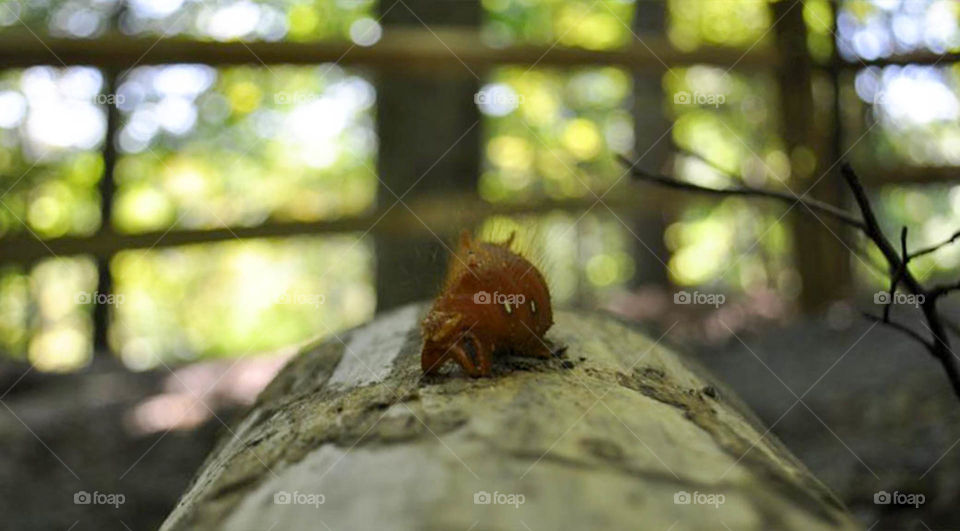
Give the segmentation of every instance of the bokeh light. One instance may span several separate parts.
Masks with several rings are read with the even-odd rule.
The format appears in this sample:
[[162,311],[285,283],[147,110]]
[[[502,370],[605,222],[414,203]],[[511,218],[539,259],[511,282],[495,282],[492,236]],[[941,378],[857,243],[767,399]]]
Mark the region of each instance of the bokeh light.
[[[349,39],[356,36],[354,26],[357,21],[371,19],[378,4],[373,0],[312,0],[308,2],[297,0],[131,0],[123,3],[124,9],[119,19],[119,29],[124,34],[138,36],[187,36],[198,39],[213,40],[277,41],[282,39],[304,41],[337,38]],[[120,2],[116,0],[72,0],[68,2],[5,2],[0,10],[0,28],[7,27],[13,32],[21,22],[41,33],[45,31],[57,37],[80,38],[101,37],[107,33]],[[357,42],[371,39],[371,31],[362,31]]]
[[116,169],[117,190],[115,225],[124,231],[158,230],[173,227],[202,228],[259,224],[266,219],[308,221],[360,213],[372,205],[378,184],[373,169],[376,144],[372,115],[375,93],[369,81],[334,66],[215,69],[197,64],[137,68],[125,78],[119,89],[123,122],[117,141],[122,154]]
[[559,1],[553,0],[539,1],[517,0],[481,0],[486,18],[482,30],[485,39],[490,45],[499,46],[518,43],[557,45],[597,50],[617,48],[626,45],[631,37],[630,25],[632,20],[633,0],[571,0]]
[[81,67],[62,68],[33,67],[24,70],[3,72],[0,76],[0,180],[3,184],[3,206],[0,210],[0,235],[30,231],[42,238],[74,234],[91,234],[100,224],[99,199],[96,188],[103,171],[102,157],[99,152],[105,133],[105,112],[96,102],[102,88],[102,77],[96,69]]
[[301,237],[278,240],[246,240],[148,251],[132,250],[119,253],[111,263],[117,294],[123,297],[123,303],[116,306],[111,336],[112,345],[127,365],[136,369],[152,368],[161,363],[174,363],[212,356],[241,356],[303,341],[328,334],[369,319],[374,309],[372,248],[369,241],[359,239],[359,233],[320,238]]
[[919,0],[897,1],[873,0],[844,0],[837,18],[837,43],[839,54],[851,61],[862,59],[871,60],[895,54],[926,50],[936,53],[942,53],[960,46],[960,4],[952,0]]
[[41,371],[69,371],[84,367],[92,356],[92,329],[90,300],[94,295],[96,287],[96,269],[93,260],[82,258],[56,258],[40,261],[29,269],[7,266],[0,273],[0,345],[8,356],[25,358]]
[[485,149],[486,165],[480,181],[480,196],[492,202],[516,202],[541,198],[564,199],[604,194],[612,186],[622,180],[623,171],[613,155],[628,152],[633,148],[633,118],[627,107],[632,81],[622,70],[611,68],[579,69],[566,74],[553,70],[504,67],[491,74],[492,82],[481,91],[480,108],[486,115],[485,128],[489,139]]

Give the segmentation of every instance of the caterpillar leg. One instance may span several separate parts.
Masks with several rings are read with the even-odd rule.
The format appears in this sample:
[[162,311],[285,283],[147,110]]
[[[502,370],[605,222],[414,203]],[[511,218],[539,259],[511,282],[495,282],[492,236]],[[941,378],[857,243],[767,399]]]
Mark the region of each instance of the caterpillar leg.
[[443,352],[436,349],[424,350],[421,355],[421,368],[423,373],[428,374],[434,374],[438,372],[441,366],[445,364],[451,357],[449,352]]
[[458,343],[451,349],[451,353],[454,359],[460,364],[464,371],[471,377],[490,376],[492,369],[492,350],[486,345],[478,340],[474,334],[470,333],[464,335]]

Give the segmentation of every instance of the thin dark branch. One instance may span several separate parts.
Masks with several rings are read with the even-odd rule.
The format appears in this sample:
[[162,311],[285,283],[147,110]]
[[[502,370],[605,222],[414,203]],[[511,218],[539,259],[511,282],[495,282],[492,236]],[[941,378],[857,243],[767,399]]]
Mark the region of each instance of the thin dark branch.
[[[882,317],[864,313],[868,319],[882,323],[907,335],[921,344],[941,365],[949,381],[954,394],[960,399],[960,370],[950,349],[948,334],[937,308],[938,298],[960,290],[960,281],[927,289],[911,273],[908,266],[912,259],[929,253],[960,238],[960,230],[942,244],[910,254],[907,248],[908,227],[903,227],[900,233],[899,252],[883,232],[873,210],[863,185],[851,166],[845,163],[841,166],[841,174],[849,187],[863,219],[858,219],[851,214],[832,205],[792,194],[743,186],[736,186],[719,189],[706,187],[641,170],[624,157],[620,157],[637,180],[651,182],[674,189],[721,196],[742,196],[775,199],[795,205],[800,204],[812,211],[822,213],[859,230],[880,250],[887,263],[890,280],[889,300],[885,304]],[[891,309],[897,289],[901,284],[919,300],[920,307],[932,338],[927,340],[921,333],[890,319]]]
[[942,242],[926,248],[916,251],[910,255],[911,259],[919,257],[934,252],[938,250],[942,247],[946,246],[956,241],[960,240],[960,231],[957,231],[947,239]]
[[[882,277],[886,277],[889,274],[879,266],[859,243],[846,240],[842,235],[837,235],[838,239],[860,258],[861,262],[866,266]],[[703,156],[690,150],[680,149],[678,152],[683,155],[693,158],[705,164],[715,171],[733,180],[738,179],[742,179],[742,176],[735,174]],[[800,199],[797,195],[791,191],[792,199]],[[789,197],[787,193],[782,193],[782,199]],[[621,157],[621,162],[628,163],[627,159]],[[821,203],[823,206],[832,208],[832,205]],[[807,212],[816,217],[815,213],[808,211]]]
[[631,172],[635,178],[660,184],[669,188],[714,195],[760,197],[774,199],[794,204],[802,204],[811,209],[829,216],[851,226],[862,230],[866,229],[862,221],[842,210],[829,204],[813,199],[806,199],[798,197],[791,193],[760,189],[743,186],[734,186],[721,189],[706,187],[660,175],[647,172],[636,167],[625,157],[619,156],[620,160],[629,167]]
[[930,290],[925,289],[907,269],[906,265],[911,256],[904,251],[905,258],[901,258],[880,228],[861,182],[850,165],[845,162],[841,168],[841,173],[851,190],[863,216],[866,227],[865,232],[883,254],[889,264],[892,274],[899,274],[910,292],[920,297],[922,311],[933,340],[923,342],[929,352],[940,362],[956,396],[960,399],[960,372],[950,350],[948,337],[937,309],[938,298],[953,290],[952,285]]
[[903,265],[901,271],[905,271],[908,265],[911,258],[907,250],[907,241],[908,227],[904,225],[901,230],[900,240],[901,248],[901,258]]
[[[841,173],[848,185],[861,212],[864,225],[861,229],[871,239],[887,260],[892,273],[901,270],[902,262],[896,251],[881,229],[862,184],[852,168],[847,162],[841,165]],[[922,290],[918,282],[906,271],[903,280],[913,293],[917,293]]]
[[894,301],[894,297],[896,293],[897,287],[906,271],[907,265],[910,259],[907,249],[907,226],[903,226],[900,235],[902,265],[892,276],[888,293],[889,297],[887,303],[884,307],[883,314],[883,322],[889,322],[890,314]]

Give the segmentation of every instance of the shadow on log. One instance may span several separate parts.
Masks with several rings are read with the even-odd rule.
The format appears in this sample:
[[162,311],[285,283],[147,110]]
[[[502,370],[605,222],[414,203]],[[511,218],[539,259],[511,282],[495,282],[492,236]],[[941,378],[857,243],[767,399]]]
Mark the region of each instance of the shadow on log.
[[587,529],[591,528],[698,529],[854,529],[858,527],[836,498],[753,417],[729,391],[686,358],[610,316],[558,310],[548,340],[567,348],[554,359],[503,358],[491,379],[467,379],[451,363],[439,376],[421,379],[419,322],[426,305],[401,307],[337,338],[306,347],[266,388],[244,420],[225,435],[165,523],[163,529],[295,530],[332,529]]

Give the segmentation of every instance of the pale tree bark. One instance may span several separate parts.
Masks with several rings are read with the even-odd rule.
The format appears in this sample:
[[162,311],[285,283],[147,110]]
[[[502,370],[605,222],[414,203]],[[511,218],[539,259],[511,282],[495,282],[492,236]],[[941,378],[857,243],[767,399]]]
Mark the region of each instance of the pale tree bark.
[[733,529],[853,529],[857,526],[838,500],[753,418],[731,393],[682,356],[659,342],[608,316],[559,310],[547,338],[559,352],[550,360],[515,357],[501,359],[492,378],[468,379],[452,364],[436,377],[421,378],[419,321],[427,306],[412,304],[384,314],[371,323],[304,349],[269,385],[243,421],[226,433],[166,522],[163,530],[212,529],[248,530],[379,529]]

